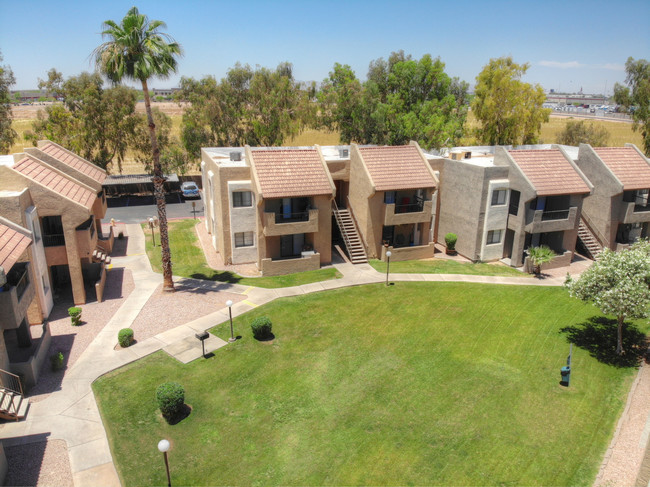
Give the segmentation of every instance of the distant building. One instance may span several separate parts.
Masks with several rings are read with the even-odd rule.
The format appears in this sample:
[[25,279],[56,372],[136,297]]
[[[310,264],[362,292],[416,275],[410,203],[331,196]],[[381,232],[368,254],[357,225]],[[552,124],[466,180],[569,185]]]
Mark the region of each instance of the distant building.
[[153,96],[156,97],[160,96],[163,97],[170,97],[174,95],[177,91],[180,91],[180,88],[160,89],[153,88],[152,90],[153,92]]

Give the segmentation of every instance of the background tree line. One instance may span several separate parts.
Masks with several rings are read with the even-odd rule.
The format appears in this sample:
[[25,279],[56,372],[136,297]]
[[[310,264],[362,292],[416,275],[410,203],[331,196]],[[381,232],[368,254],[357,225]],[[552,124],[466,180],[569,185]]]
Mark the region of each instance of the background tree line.
[[[427,150],[458,145],[463,137],[473,136],[478,143],[512,145],[538,143],[542,123],[548,122],[550,110],[543,108],[545,94],[541,86],[522,82],[529,65],[515,63],[511,57],[491,59],[477,76],[474,95],[469,95],[469,83],[447,75],[443,61],[428,54],[419,59],[399,51],[370,62],[365,81],[361,81],[350,66],[336,63],[327,77],[320,84],[299,82],[294,78],[292,64],[285,62],[273,69],[235,64],[220,81],[211,75],[198,79],[183,77],[174,99],[184,107],[179,137],[172,136],[170,117],[154,108],[153,115],[162,168],[166,172],[185,172],[198,162],[201,146],[278,146],[307,128],[339,131],[341,143],[383,144],[396,145],[415,140]],[[121,163],[128,157],[144,164],[148,171],[152,168],[152,150],[146,116],[134,111],[140,92],[123,86],[105,86],[99,74],[84,73],[65,79],[53,68],[44,80],[39,80],[39,88],[65,101],[45,107],[26,136],[30,141],[49,138],[103,167],[111,163],[121,172]],[[624,107],[634,107],[635,128],[642,131],[646,153],[650,153],[648,94],[650,74],[647,61],[630,59],[626,62],[627,86],[615,85],[615,100]],[[569,122],[557,142],[575,145],[583,142],[598,146],[606,144],[608,135],[603,129],[583,122]],[[10,123],[3,122],[0,112],[1,141],[13,140]],[[13,84],[13,75],[8,67],[2,67],[3,86]],[[468,128],[466,122],[470,107],[479,125],[476,129]]]

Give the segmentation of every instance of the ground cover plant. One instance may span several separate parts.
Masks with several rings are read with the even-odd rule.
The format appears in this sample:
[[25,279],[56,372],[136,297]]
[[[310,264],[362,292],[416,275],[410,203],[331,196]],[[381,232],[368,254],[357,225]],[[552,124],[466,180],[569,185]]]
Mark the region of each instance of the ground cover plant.
[[[434,259],[427,260],[413,260],[393,262],[390,263],[390,273],[397,273],[448,274],[458,274],[500,276],[519,277],[531,277],[514,268],[504,265],[498,264],[476,263],[467,263],[444,259]],[[385,273],[387,266],[386,262],[378,260],[369,260],[370,265],[378,271]]]
[[[288,287],[343,277],[335,268],[328,268],[280,276],[249,278],[227,271],[217,271],[211,268],[207,264],[195,231],[196,220],[188,219],[169,223],[169,237],[173,255],[173,261],[174,275],[191,278],[242,284],[266,288],[273,288]],[[151,232],[147,224],[142,226],[146,237],[146,249],[152,268],[156,272],[162,272],[160,260],[160,246],[153,247]],[[158,235],[156,231],[156,244],[158,244]]]
[[[235,330],[243,338],[215,352],[214,356],[185,365],[160,352],[99,378],[93,385],[122,485],[163,485],[166,481],[164,466],[156,445],[162,437],[172,442],[169,457],[173,485],[592,485],[635,373],[635,368],[607,365],[576,345],[573,350],[571,387],[559,386],[560,372],[569,351],[565,327],[579,327],[600,312],[596,308],[572,298],[561,287],[506,286],[459,283],[399,283],[394,286],[362,286],[278,300],[235,318]],[[152,392],[164,380],[183,383],[192,414],[173,427],[161,417]],[[247,332],[253,319],[266,315],[273,321],[274,340],[259,342]],[[227,321],[210,331],[226,339],[230,334]],[[647,332],[648,324],[627,327]]]

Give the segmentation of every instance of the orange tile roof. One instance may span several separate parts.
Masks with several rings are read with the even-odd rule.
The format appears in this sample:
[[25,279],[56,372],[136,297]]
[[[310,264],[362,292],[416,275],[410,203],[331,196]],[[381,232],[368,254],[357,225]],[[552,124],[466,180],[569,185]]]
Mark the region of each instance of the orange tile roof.
[[633,147],[612,147],[610,148],[595,148],[593,149],[599,157],[621,182],[625,191],[631,190],[646,189],[650,188],[650,165]]
[[547,150],[509,150],[508,152],[528,179],[533,184],[538,196],[547,196],[563,194],[576,194],[589,193],[590,189],[584,180],[576,170],[565,157],[561,151],[557,149]]
[[106,178],[106,173],[101,170],[93,164],[76,155],[67,152],[55,144],[50,142],[39,149],[45,153],[97,181],[98,183],[102,184]]
[[1,223],[0,224],[0,267],[1,265],[7,274],[9,271],[32,242],[31,238]]
[[404,146],[360,147],[359,150],[377,191],[388,191],[406,189],[415,189],[435,187],[436,183],[431,173],[427,170],[426,163],[422,158],[416,146],[409,145]]
[[83,187],[79,184],[58,173],[33,159],[27,155],[12,167],[25,176],[49,188],[50,190],[81,204],[90,210],[96,198],[95,193]]
[[278,150],[258,149],[251,150],[256,176],[260,186],[263,198],[283,198],[304,196],[327,195],[333,194],[333,189],[327,174],[316,149],[282,149]]

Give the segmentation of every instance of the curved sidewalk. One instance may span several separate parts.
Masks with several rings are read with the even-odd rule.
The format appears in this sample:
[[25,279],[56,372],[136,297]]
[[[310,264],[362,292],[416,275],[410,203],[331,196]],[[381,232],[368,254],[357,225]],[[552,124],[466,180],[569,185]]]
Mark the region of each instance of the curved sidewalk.
[[[227,309],[220,310],[149,338],[126,349],[115,350],[117,333],[120,329],[131,325],[161,282],[161,276],[152,271],[145,252],[144,235],[139,225],[128,225],[128,256],[113,258],[113,267],[125,267],[132,270],[135,288],[114,316],[83,353],[72,368],[66,371],[60,389],[42,401],[31,405],[25,420],[17,423],[5,423],[0,430],[0,437],[6,447],[42,440],[43,435],[67,441],[74,486],[116,486],[120,484],[112,459],[106,434],[91,387],[92,382],[103,374],[162,349],[178,357],[182,350],[181,344],[189,341],[196,343],[194,335],[229,319]],[[334,265],[343,274],[343,278],[286,288],[268,289],[240,285],[175,278],[175,282],[186,281],[198,286],[246,295],[246,299],[235,304],[231,309],[234,317],[278,298],[358,285],[386,282],[386,275],[377,271],[368,264],[354,265],[345,263]],[[561,286],[564,280],[560,278],[537,279],[526,277],[515,277],[427,274],[391,274],[390,281],[467,282],[492,284],[547,286]]]

